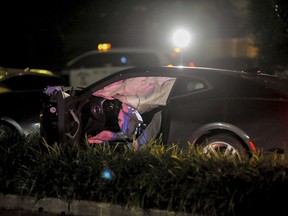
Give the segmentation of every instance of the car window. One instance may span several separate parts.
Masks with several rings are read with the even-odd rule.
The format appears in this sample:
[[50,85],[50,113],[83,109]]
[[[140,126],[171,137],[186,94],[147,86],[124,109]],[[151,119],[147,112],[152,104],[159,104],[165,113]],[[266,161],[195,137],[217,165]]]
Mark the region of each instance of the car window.
[[176,84],[172,94],[172,96],[177,96],[189,93],[198,91],[207,88],[207,86],[204,81],[198,79],[187,77],[179,77],[177,80],[177,84]]
[[155,53],[150,52],[140,53],[126,53],[122,52],[124,53],[99,53],[86,56],[74,63],[71,67],[72,68],[91,68],[95,67],[114,66],[159,66],[160,62],[159,58],[158,57]]

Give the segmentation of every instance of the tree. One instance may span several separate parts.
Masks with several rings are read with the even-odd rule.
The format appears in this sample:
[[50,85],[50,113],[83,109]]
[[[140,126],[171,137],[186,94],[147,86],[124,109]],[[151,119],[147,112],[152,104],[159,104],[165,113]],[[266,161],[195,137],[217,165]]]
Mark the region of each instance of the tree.
[[248,15],[247,24],[248,28],[251,33],[255,43],[255,45],[258,49],[258,59],[259,65],[270,73],[274,73],[280,70],[283,74],[288,68],[288,7],[287,0],[250,0],[248,7]]

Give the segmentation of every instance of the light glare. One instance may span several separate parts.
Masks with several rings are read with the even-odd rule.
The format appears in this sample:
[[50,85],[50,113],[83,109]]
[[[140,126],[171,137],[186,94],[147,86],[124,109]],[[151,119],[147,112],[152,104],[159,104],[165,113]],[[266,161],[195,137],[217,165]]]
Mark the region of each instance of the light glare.
[[177,30],[173,35],[173,43],[178,47],[185,47],[189,44],[191,39],[190,35],[186,30],[180,29],[181,30]]

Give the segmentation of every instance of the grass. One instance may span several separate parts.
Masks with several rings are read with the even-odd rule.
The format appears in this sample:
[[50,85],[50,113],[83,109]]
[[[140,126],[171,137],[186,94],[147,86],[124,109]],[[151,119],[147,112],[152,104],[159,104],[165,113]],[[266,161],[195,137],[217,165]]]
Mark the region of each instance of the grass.
[[69,146],[47,145],[44,141],[34,137],[24,137],[20,136],[1,141],[0,150],[0,192],[6,194],[13,194],[35,196],[40,199],[44,197],[56,197],[64,199],[68,202],[74,199],[89,200],[124,205],[128,207],[140,207],[146,209],[152,208],[172,211],[212,215],[248,215],[264,213],[268,214],[287,215],[286,200],[282,198],[288,194],[288,167],[284,157],[274,154],[264,156],[260,153],[255,153],[252,158],[240,160],[235,158],[209,157],[201,153],[201,149],[190,146],[185,150],[179,149],[177,145],[165,147],[159,142],[154,142],[137,151],[132,150],[125,146],[103,144],[99,145],[85,145],[78,148],[70,148]]

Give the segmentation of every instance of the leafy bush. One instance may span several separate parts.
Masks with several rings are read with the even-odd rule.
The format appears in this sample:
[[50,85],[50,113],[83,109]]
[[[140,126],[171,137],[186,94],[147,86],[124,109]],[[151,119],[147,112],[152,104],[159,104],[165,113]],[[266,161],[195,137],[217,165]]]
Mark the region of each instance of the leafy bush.
[[200,149],[190,146],[185,150],[179,149],[177,145],[166,147],[160,142],[154,142],[139,150],[135,151],[123,145],[90,145],[74,148],[67,146],[49,145],[35,137],[18,137],[0,144],[0,192],[14,194],[36,196],[40,199],[44,197],[56,197],[65,199],[69,202],[73,199],[91,200],[147,209],[153,208],[174,211],[211,215],[242,215],[266,213],[281,215],[287,215],[286,202],[282,197],[286,196],[288,191],[287,165],[284,157],[274,154],[269,155],[255,154],[250,159],[225,158],[220,156],[208,157],[201,153]]

